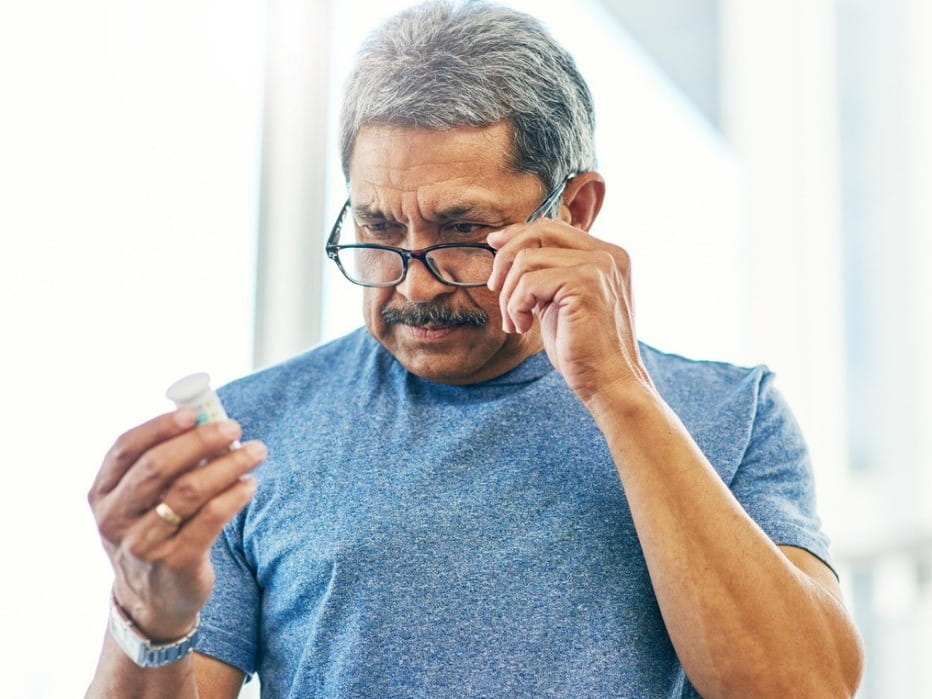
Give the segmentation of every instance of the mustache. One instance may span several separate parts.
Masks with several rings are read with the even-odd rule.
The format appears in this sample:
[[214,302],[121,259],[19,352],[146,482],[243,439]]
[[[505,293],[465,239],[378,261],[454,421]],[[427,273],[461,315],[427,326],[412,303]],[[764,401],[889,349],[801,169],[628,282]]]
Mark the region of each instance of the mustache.
[[382,309],[381,316],[386,325],[401,324],[418,326],[449,327],[461,326],[482,327],[489,322],[488,313],[480,309],[454,309],[440,302],[417,303],[409,302],[399,307],[387,307]]

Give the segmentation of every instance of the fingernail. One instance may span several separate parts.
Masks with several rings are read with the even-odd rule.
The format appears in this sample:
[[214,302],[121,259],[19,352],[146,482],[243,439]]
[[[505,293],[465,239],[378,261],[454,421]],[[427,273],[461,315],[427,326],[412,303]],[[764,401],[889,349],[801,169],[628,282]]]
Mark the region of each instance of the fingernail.
[[185,428],[193,426],[196,420],[196,416],[193,410],[189,408],[181,408],[174,414],[174,420],[176,425],[181,428]]
[[240,427],[236,421],[230,420],[219,422],[218,429],[219,433],[224,437],[231,439],[238,437],[240,433]]

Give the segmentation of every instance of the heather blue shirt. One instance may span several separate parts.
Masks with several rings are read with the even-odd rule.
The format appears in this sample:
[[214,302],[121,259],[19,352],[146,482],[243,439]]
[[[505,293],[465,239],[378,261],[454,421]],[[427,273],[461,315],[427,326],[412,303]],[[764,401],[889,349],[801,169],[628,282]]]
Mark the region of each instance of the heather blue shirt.
[[[495,380],[463,387],[438,384],[410,374],[363,329],[344,338],[227,385],[219,391],[229,414],[242,422],[245,439],[260,438],[270,447],[254,501],[225,528],[212,552],[217,582],[204,612],[198,649],[248,673],[259,672],[264,697],[439,697],[462,696],[557,697],[697,697],[685,677],[664,626],[620,481],[601,432],[542,351]],[[802,547],[828,562],[827,538],[820,531],[807,452],[798,428],[765,369],[689,360],[641,345],[642,357],[656,386],[744,508],[775,542]]]

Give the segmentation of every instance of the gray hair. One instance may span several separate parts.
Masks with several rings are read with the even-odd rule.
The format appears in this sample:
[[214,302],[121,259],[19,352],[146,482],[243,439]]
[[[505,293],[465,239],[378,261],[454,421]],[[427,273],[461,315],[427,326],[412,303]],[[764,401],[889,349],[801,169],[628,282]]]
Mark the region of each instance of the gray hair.
[[516,10],[479,1],[430,0],[395,15],[370,34],[361,47],[347,83],[341,118],[341,148],[343,172],[348,181],[351,156],[359,130],[366,125],[408,126],[444,130],[466,125],[481,127],[505,121],[511,124],[514,144],[511,166],[518,171],[536,174],[548,190],[570,175],[594,169],[594,113],[591,93],[569,53],[554,40],[538,20]]

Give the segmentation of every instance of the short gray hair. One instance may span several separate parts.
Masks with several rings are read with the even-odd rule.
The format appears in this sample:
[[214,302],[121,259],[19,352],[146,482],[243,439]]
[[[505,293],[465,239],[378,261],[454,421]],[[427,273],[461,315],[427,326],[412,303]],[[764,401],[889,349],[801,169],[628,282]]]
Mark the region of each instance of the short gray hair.
[[511,165],[518,171],[536,174],[548,190],[569,175],[594,169],[594,113],[591,93],[569,53],[557,43],[537,19],[507,7],[476,1],[430,0],[393,16],[369,35],[360,49],[346,87],[341,119],[341,150],[344,175],[348,181],[350,160],[358,132],[366,125],[405,126],[444,130],[466,125],[481,127],[504,121],[511,125],[514,145]]

